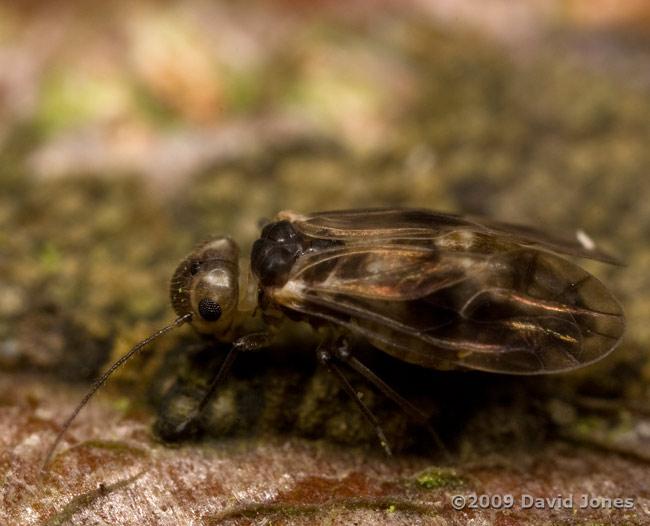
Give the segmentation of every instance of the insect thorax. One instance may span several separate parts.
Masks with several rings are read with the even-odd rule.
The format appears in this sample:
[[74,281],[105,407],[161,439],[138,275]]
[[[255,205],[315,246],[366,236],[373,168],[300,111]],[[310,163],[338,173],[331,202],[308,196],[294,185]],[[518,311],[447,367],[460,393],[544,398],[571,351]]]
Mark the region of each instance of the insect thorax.
[[284,285],[288,279],[292,268],[297,258],[305,251],[305,240],[294,228],[289,221],[283,220],[266,226],[262,231],[261,236],[253,245],[251,256],[251,270],[262,287],[276,287]]

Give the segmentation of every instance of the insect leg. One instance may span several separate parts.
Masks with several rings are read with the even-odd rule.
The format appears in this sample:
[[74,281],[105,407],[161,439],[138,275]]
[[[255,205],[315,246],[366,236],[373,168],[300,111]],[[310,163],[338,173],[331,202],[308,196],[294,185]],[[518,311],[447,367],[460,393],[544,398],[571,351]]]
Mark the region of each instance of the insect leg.
[[359,395],[354,389],[345,377],[338,366],[332,360],[333,356],[322,343],[316,351],[317,358],[320,363],[326,366],[331,373],[336,377],[340,385],[354,401],[368,422],[373,426],[382,446],[389,457],[393,456],[392,455],[388,442],[382,429],[377,419],[364,403]]
[[429,434],[433,439],[436,445],[448,460],[452,461],[452,456],[429,421],[427,417],[412,404],[386,383],[366,366],[351,354],[349,350],[349,344],[345,338],[341,338],[335,348],[334,355],[338,360],[348,365],[363,376],[370,382],[376,386],[382,393],[394,402],[413,420],[426,429]]
[[191,412],[187,418],[177,426],[176,433],[182,433],[190,423],[197,419],[207,406],[212,397],[218,388],[227,377],[238,353],[241,352],[256,351],[268,347],[272,340],[271,333],[254,333],[242,337],[234,341],[228,353],[217,374],[195,410]]

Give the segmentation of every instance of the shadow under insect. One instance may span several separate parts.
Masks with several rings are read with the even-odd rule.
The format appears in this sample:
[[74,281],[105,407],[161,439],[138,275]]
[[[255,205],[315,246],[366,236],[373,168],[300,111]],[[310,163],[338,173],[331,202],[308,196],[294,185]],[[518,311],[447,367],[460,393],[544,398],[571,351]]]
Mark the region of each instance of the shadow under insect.
[[[315,338],[288,330],[289,334],[264,353],[241,354],[232,369],[230,375],[199,417],[179,434],[178,427],[194,411],[228,352],[228,344],[195,345],[189,353],[187,340],[169,353],[156,375],[156,381],[150,392],[150,400],[158,412],[153,432],[163,441],[174,442],[195,439],[214,439],[252,437],[259,439],[300,437],[362,447],[380,453],[381,449],[374,431],[334,376],[318,363],[313,354]],[[536,409],[534,393],[540,381],[474,372],[443,371],[429,370],[402,362],[361,341],[355,341],[355,354],[426,416],[448,450],[455,456],[464,447],[476,451],[496,451],[533,445],[546,435],[547,417]],[[345,375],[379,422],[394,451],[441,457],[442,452],[429,433],[357,372],[344,367]]]
[[[165,385],[164,378],[176,377],[172,384],[164,392],[153,390],[153,400],[158,408],[158,419],[154,427],[155,433],[164,440],[171,441],[199,435],[204,437],[267,436],[299,436],[311,438],[323,438],[336,442],[352,444],[376,443],[376,435],[333,376],[316,362],[313,351],[313,339],[302,336],[291,341],[280,341],[264,353],[244,354],[237,359],[228,378],[194,424],[179,435],[177,428],[197,406],[214,374],[223,361],[229,346],[216,344],[190,354],[180,351],[171,353],[159,373],[158,387]],[[346,375],[390,436],[405,444],[413,441],[413,425],[405,415],[379,392],[353,371],[346,371]]]

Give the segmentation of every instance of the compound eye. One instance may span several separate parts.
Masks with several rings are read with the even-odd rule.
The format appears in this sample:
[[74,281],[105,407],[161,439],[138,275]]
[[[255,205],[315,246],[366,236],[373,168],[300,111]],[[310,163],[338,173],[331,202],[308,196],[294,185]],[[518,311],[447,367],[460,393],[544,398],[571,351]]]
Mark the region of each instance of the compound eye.
[[219,319],[222,313],[222,310],[219,304],[209,298],[203,298],[199,303],[198,307],[198,311],[202,318],[208,321],[215,321]]

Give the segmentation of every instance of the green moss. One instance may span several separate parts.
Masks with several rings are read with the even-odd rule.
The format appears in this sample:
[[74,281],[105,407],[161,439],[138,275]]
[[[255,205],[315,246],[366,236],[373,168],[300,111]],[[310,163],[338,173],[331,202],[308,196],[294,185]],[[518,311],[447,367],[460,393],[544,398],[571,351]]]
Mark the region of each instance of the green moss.
[[245,72],[230,70],[225,77],[225,96],[226,100],[224,106],[234,113],[245,114],[253,110],[261,100],[263,88],[266,85],[264,79],[261,79],[258,72]]
[[41,267],[44,274],[55,274],[59,269],[61,261],[61,254],[57,247],[52,242],[46,242],[41,248],[38,254],[38,262]]
[[589,435],[596,431],[603,431],[607,427],[606,422],[603,418],[597,415],[590,414],[588,415],[584,415],[577,419],[574,425],[574,430],[578,433],[582,435]]
[[37,117],[40,128],[47,134],[54,134],[89,122],[106,116],[107,108],[126,105],[129,96],[123,79],[117,78],[107,78],[99,73],[95,73],[82,68],[71,69],[66,67],[59,67],[53,69],[45,79]]
[[415,476],[415,481],[417,486],[424,489],[447,488],[457,488],[463,486],[467,483],[466,479],[458,473],[455,469],[447,468],[433,468],[435,469],[426,470],[419,473]]

